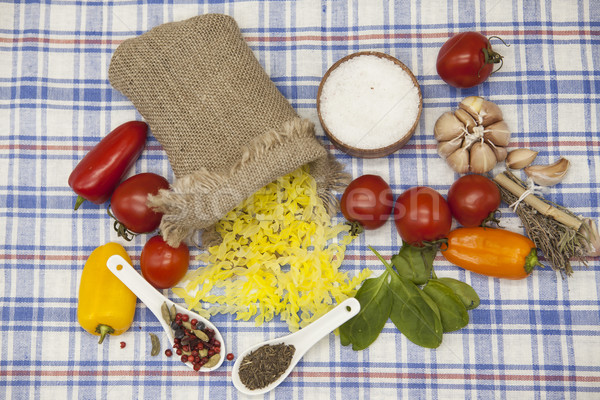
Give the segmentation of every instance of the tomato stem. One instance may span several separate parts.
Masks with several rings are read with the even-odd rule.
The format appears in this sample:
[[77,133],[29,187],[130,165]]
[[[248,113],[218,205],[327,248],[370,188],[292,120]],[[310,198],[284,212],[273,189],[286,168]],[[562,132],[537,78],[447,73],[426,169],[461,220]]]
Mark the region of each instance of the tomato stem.
[[506,47],[510,47],[510,45],[505,42],[501,37],[494,35],[495,36],[491,36],[488,38],[488,42],[489,44],[490,40],[495,38],[496,39],[500,40]]
[[492,75],[501,69],[503,65],[503,56],[493,50],[491,46],[490,40],[494,38],[498,39],[507,47],[511,47],[503,39],[497,36],[492,36],[488,38],[488,43],[487,48],[483,48],[481,49],[484,55],[484,63],[481,67],[478,72],[478,77],[480,76],[480,72],[483,67],[488,64],[496,64],[500,63],[500,66],[496,70],[492,71],[490,75]]
[[360,234],[364,231],[364,229],[363,225],[356,221],[348,221],[347,223],[350,227],[350,229],[349,234],[352,236],[356,236]]
[[447,238],[436,239],[438,240],[428,241],[423,241],[421,242],[421,246],[417,246],[415,247],[420,247],[425,249],[429,248],[433,249],[435,248],[439,249],[442,245],[447,244]]
[[484,227],[488,227],[488,224],[493,223],[494,223],[498,226],[500,226],[500,219],[496,217],[496,214],[501,212],[498,210],[494,210],[496,211],[493,211],[482,221],[481,226]]
[[131,241],[137,234],[136,233],[131,231],[112,214],[110,210],[110,204],[107,209],[107,213],[111,218],[115,219],[114,226],[113,224],[114,229],[117,233],[118,236],[123,238],[127,241]]

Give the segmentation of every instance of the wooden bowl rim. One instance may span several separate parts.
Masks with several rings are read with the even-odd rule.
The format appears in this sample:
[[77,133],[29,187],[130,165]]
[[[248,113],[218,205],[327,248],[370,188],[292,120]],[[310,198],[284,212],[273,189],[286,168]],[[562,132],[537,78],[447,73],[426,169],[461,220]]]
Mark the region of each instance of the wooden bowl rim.
[[[404,146],[410,139],[414,133],[421,117],[423,101],[420,85],[412,72],[406,65],[394,57],[388,54],[376,51],[362,51],[350,54],[340,59],[329,68],[321,80],[318,88],[317,97],[317,112],[319,120],[324,131],[327,136],[337,148],[350,155],[362,158],[375,158],[384,157],[395,152]],[[335,137],[329,130],[322,117],[320,107],[322,90],[325,82],[333,71],[341,64],[353,58],[368,55],[390,60],[403,69],[411,78],[418,91],[419,99],[418,113],[412,126],[404,137],[396,142],[384,147],[372,149],[362,149],[345,144]]]

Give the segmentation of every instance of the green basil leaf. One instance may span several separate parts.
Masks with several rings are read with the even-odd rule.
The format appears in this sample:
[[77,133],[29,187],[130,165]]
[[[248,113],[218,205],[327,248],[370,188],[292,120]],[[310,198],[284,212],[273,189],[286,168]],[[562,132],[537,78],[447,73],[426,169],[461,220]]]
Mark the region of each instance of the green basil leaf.
[[441,283],[435,279],[431,279],[423,289],[426,294],[430,296],[432,300],[436,303],[439,309],[444,332],[451,332],[462,328],[468,324],[469,320],[469,316],[465,306],[458,296],[447,286]]
[[478,307],[480,303],[480,299],[477,293],[471,286],[464,282],[451,278],[445,277],[437,278],[437,280],[452,289],[457,296],[458,296],[465,306],[467,310],[470,310]]
[[423,290],[418,291],[432,310],[433,310],[437,317],[436,323],[436,325],[439,320],[439,328],[443,333],[443,327],[441,321],[441,315],[439,309],[437,305],[430,296],[426,294]]
[[387,279],[388,281],[389,271],[384,271],[383,274],[376,278],[367,279],[356,293],[355,297],[361,305],[361,309],[357,315],[342,325],[339,329],[341,344],[345,346],[351,344],[354,351],[362,350],[366,348],[375,341],[389,317],[392,304],[392,298],[388,292]]
[[435,303],[425,295],[417,285],[408,279],[392,272],[391,278],[388,284],[390,294],[393,298],[393,305],[390,314],[390,318],[397,328],[411,341],[420,346],[430,348],[438,348],[442,341],[443,329],[440,316]]
[[340,338],[340,342],[342,346],[347,346],[351,344],[351,341],[348,335],[348,332],[340,327],[338,330]]
[[426,247],[422,248],[404,244],[398,254],[391,257],[391,262],[395,267],[399,275],[408,279],[418,285],[425,284],[431,276],[433,261],[437,252],[437,248]]

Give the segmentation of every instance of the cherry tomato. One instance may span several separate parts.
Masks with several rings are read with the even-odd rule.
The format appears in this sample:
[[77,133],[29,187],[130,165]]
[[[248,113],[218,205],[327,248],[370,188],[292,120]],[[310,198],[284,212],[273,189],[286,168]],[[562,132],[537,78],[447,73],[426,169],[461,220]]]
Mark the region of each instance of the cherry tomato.
[[477,85],[483,82],[489,77],[492,72],[494,64],[501,63],[503,57],[499,54],[493,51],[488,38],[481,34],[476,32],[464,32],[455,35],[446,41],[439,51],[436,65],[438,74],[444,81],[452,86],[459,88],[469,88]]
[[140,260],[141,270],[142,274],[147,281],[157,289],[166,289],[175,286],[183,277],[187,271],[189,266],[189,250],[186,244],[182,243],[176,248],[169,246],[161,236],[157,235],[149,239],[142,250]]
[[422,242],[434,241],[446,237],[450,231],[452,222],[452,217],[446,200],[436,191],[428,187],[423,186],[410,188],[401,194],[396,201],[394,209],[394,218],[397,230],[403,241],[409,244],[418,246],[425,244]]
[[391,189],[387,182],[379,176],[375,175],[364,175],[357,178],[348,185],[341,198],[341,210],[345,218],[351,222],[357,222],[365,229],[375,229],[380,227],[385,224],[392,212],[393,204],[393,194]]
[[113,215],[118,222],[114,226],[120,236],[128,237],[124,229],[125,228],[134,233],[144,233],[151,232],[157,229],[161,221],[162,213],[155,212],[147,205],[146,201],[149,194],[156,195],[160,189],[168,189],[169,185],[168,181],[163,177],[153,173],[143,173],[133,176],[127,179],[120,184],[114,192],[111,198],[111,210]]
[[500,205],[501,199],[500,191],[496,184],[485,176],[474,174],[462,176],[453,183],[448,192],[448,204],[452,214],[457,221],[464,227],[473,227],[480,226],[489,217],[493,218],[495,212]]

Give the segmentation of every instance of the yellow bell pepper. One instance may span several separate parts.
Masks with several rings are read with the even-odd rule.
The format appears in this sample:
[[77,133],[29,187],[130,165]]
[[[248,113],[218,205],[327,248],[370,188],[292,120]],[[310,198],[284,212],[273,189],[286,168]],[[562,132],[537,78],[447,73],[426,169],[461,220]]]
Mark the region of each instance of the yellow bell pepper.
[[110,242],[95,249],[90,255],[85,264],[80,281],[77,312],[79,324],[89,333],[100,336],[98,343],[102,343],[107,334],[119,335],[128,330],[133,321],[137,299],[133,292],[114,275],[106,266],[107,260],[113,255],[120,255],[131,264],[131,260],[123,247],[117,243]]

